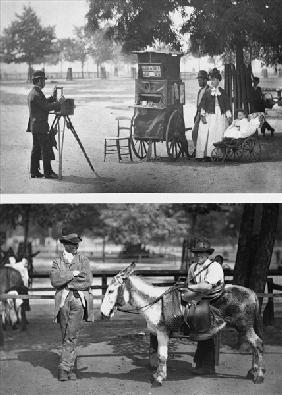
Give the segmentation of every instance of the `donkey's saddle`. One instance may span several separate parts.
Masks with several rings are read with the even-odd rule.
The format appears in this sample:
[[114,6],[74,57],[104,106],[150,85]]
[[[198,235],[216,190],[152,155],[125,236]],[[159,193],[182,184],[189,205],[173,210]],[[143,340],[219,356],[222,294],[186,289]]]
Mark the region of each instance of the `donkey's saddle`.
[[210,314],[211,308],[209,302],[206,300],[202,300],[199,302],[195,302],[189,303],[185,306],[184,315],[184,320],[186,324],[187,324],[191,331],[201,333],[208,331],[211,325],[211,318]]
[[184,321],[187,327],[184,329],[184,333],[194,340],[205,340],[213,336],[218,332],[225,327],[226,324],[221,315],[218,309],[211,305],[209,301],[205,299],[197,302],[192,301],[185,306],[184,315]]

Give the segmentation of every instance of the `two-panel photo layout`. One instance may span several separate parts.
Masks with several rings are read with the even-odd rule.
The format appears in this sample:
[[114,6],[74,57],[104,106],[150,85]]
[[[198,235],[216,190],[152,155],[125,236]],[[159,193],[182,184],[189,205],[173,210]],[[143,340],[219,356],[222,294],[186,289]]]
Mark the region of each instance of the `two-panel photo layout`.
[[280,395],[282,383],[282,6],[281,0],[141,0],[1,0],[0,53],[0,227],[1,253],[0,262],[0,395],[124,395],[169,395],[173,393],[197,395]]

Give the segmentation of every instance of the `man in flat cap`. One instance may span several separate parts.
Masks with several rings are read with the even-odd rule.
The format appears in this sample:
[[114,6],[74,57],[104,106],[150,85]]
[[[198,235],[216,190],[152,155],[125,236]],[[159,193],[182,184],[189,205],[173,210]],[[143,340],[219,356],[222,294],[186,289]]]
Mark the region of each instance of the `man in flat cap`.
[[199,86],[200,88],[198,92],[197,99],[197,107],[196,114],[194,118],[194,126],[192,132],[192,138],[194,146],[194,151],[193,155],[195,158],[197,140],[198,136],[198,132],[200,119],[200,115],[201,109],[200,104],[203,96],[206,90],[209,89],[209,85],[207,84],[209,77],[208,78],[208,73],[204,70],[200,70],[197,77]]
[[[221,264],[215,260],[209,258],[214,251],[207,239],[197,240],[196,246],[190,250],[194,253],[196,262],[191,265],[188,271],[187,282],[190,294],[189,299],[194,297],[197,299],[200,294],[202,298],[207,299],[211,302],[221,296],[224,290],[224,274]],[[196,367],[192,373],[200,375],[211,374],[215,374],[215,345],[214,338],[212,337],[207,340],[198,341],[194,360]],[[217,324],[218,325],[224,327],[225,325],[223,320],[219,318]]]
[[58,371],[58,377],[59,381],[76,380],[75,366],[76,358],[76,346],[80,329],[81,329],[83,320],[88,321],[94,321],[93,304],[93,296],[90,290],[92,282],[92,275],[88,259],[77,252],[79,243],[83,240],[77,234],[73,233],[61,237],[60,241],[64,248],[62,256],[56,259],[53,263],[50,275],[52,286],[56,289],[55,298],[55,307],[54,316],[55,322],[59,322],[62,335],[62,347],[61,358]]
[[[39,178],[43,177],[48,178],[57,178],[57,175],[53,171],[51,165],[51,154],[52,154],[49,135],[48,115],[51,110],[60,110],[60,104],[55,100],[55,91],[52,96],[47,99],[42,91],[45,85],[45,81],[46,79],[44,71],[38,70],[33,73],[32,82],[33,80],[33,87],[28,96],[29,116],[28,130],[33,134],[33,145],[31,155],[31,166],[30,168],[31,178]],[[39,161],[42,157],[44,176],[39,170]]]

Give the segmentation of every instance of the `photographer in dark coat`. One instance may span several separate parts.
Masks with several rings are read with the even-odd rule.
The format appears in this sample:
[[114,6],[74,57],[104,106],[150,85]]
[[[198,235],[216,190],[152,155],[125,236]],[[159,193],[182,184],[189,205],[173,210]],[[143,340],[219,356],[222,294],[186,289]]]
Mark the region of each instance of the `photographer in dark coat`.
[[[34,85],[28,96],[29,116],[28,130],[33,134],[33,145],[31,155],[31,169],[30,167],[31,178],[40,178],[44,176],[46,178],[57,178],[57,175],[53,171],[51,165],[51,154],[52,152],[50,144],[48,118],[49,112],[53,110],[60,110],[60,104],[55,100],[55,91],[52,96],[47,99],[42,91],[45,85],[45,72],[38,70],[33,73],[32,81]],[[44,174],[39,172],[39,161],[42,157]]]
[[61,237],[60,241],[64,247],[63,254],[53,262],[50,276],[52,286],[56,289],[54,318],[56,322],[59,322],[62,334],[62,345],[61,360],[59,366],[58,377],[60,381],[75,380],[76,376],[74,369],[76,358],[76,346],[80,330],[82,326],[83,320],[90,321],[94,321],[93,302],[93,296],[90,289],[93,280],[89,262],[87,258],[77,253],[79,243],[83,240],[76,234],[69,234]]

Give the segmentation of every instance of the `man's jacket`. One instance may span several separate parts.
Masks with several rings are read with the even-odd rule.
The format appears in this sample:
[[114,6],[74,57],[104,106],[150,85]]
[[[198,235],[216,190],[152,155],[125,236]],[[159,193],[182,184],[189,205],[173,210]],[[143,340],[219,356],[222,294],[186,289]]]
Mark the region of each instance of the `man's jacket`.
[[[92,275],[89,262],[87,258],[77,253],[70,264],[61,256],[53,262],[52,268],[50,273],[51,283],[54,288],[56,288],[55,299],[55,304],[54,319],[57,321],[59,311],[61,306],[62,300],[67,291],[73,292],[74,291],[78,291],[83,293],[85,303],[84,310],[84,319],[87,321],[94,321],[93,296],[90,292],[90,287],[92,283]],[[80,272],[79,276],[74,277],[72,272],[76,270]]]
[[31,131],[33,133],[48,133],[49,129],[48,122],[48,116],[50,111],[58,108],[58,103],[54,101],[53,96],[47,99],[40,88],[34,85],[28,96],[29,118],[28,131]]
[[[200,114],[201,110],[201,102],[204,94],[209,88],[210,90],[210,86],[208,85],[207,84],[204,88],[200,88],[197,95],[197,109],[195,119],[196,117],[196,116]],[[193,121],[196,122],[196,120]],[[201,98],[200,96],[201,93]]]

